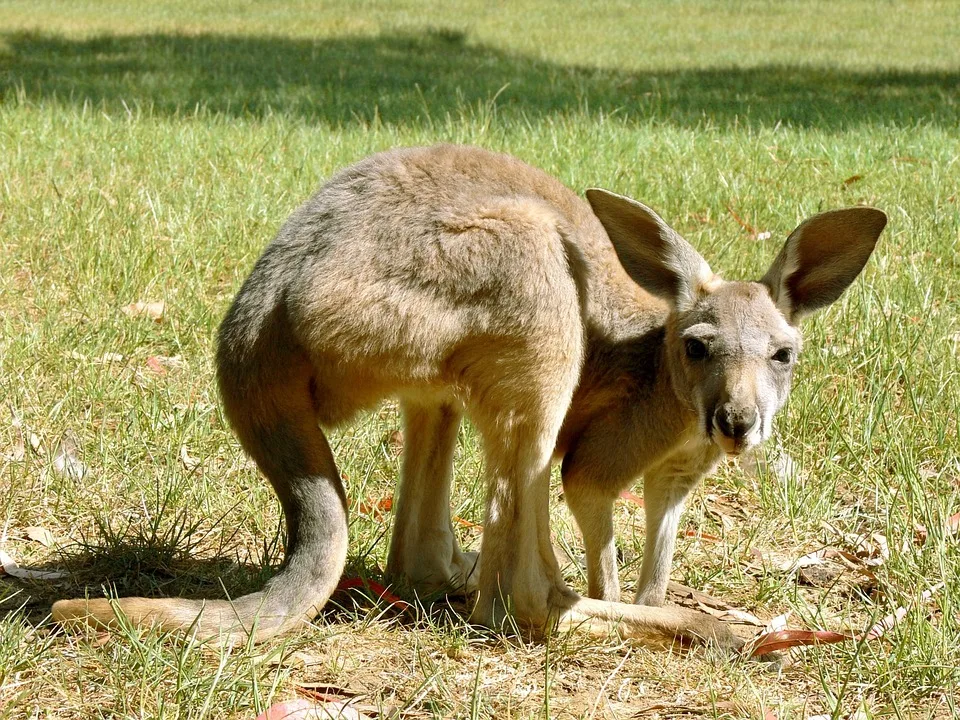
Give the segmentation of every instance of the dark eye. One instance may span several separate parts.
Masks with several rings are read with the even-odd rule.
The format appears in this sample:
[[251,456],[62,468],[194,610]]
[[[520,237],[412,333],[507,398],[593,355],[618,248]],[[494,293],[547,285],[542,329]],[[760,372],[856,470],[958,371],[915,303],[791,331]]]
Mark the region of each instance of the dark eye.
[[793,358],[793,354],[790,348],[781,348],[772,356],[772,360],[778,363],[785,364],[789,364]]
[[702,341],[695,339],[688,339],[685,344],[686,355],[692,360],[701,360],[706,358],[708,354],[708,350],[706,346]]

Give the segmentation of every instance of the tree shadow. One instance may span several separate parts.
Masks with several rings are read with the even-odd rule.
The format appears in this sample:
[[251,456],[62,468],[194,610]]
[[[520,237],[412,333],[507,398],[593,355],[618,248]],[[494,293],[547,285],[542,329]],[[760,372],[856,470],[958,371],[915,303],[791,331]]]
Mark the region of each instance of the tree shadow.
[[879,123],[906,126],[921,122],[952,128],[960,124],[960,72],[888,70],[860,71],[813,66],[717,67],[641,73],[562,65],[470,42],[462,31],[427,30],[416,34],[395,33],[372,37],[351,36],[316,40],[261,36],[157,34],[99,37],[77,40],[49,34],[16,33],[0,35],[0,99],[20,94],[30,100],[80,104],[90,102],[116,112],[138,107],[163,115],[190,115],[198,108],[232,117],[263,117],[274,114],[335,126],[374,122],[418,125],[495,104],[498,112],[535,118],[581,112],[593,115],[617,113],[629,122],[655,120],[692,128],[705,122],[756,126],[780,123],[836,129]]

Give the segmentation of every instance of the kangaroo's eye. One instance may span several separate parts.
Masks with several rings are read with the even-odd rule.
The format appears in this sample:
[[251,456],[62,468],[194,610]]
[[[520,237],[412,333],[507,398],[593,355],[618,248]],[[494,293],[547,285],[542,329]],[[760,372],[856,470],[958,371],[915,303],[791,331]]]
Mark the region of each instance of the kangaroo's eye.
[[793,354],[790,348],[781,348],[772,356],[772,360],[778,363],[785,364],[789,364],[793,358]]
[[686,356],[692,360],[701,360],[706,358],[708,354],[708,350],[706,346],[702,341],[695,339],[688,339],[685,344]]

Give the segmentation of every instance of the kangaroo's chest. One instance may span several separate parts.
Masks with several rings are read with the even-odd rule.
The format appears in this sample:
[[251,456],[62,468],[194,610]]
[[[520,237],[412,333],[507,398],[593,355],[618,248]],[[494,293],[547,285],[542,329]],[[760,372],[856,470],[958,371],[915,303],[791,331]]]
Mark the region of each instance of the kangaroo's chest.
[[723,452],[711,441],[695,428],[689,428],[680,434],[674,443],[667,448],[661,455],[650,462],[643,468],[642,473],[645,477],[681,478],[685,479],[702,477],[712,472],[716,468],[723,456]]

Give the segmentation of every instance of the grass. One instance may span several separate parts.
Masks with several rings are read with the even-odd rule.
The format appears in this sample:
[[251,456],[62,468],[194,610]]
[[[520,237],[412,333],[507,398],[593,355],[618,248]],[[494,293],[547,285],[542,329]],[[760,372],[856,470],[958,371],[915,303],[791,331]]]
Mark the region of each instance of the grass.
[[[704,0],[573,5],[456,3],[59,2],[0,2],[0,503],[4,549],[25,566],[69,569],[61,581],[21,581],[0,575],[0,718],[136,717],[249,718],[311,681],[363,693],[365,702],[417,717],[596,717],[667,716],[682,705],[705,717],[951,717],[960,713],[960,549],[940,528],[960,507],[960,254],[960,53],[960,7],[946,0],[829,3]],[[273,494],[241,452],[220,414],[212,376],[213,336],[218,320],[256,257],[289,212],[333,171],[380,148],[443,141],[475,143],[516,154],[579,189],[599,184],[656,206],[727,277],[756,277],[800,218],[822,209],[864,202],[886,209],[891,221],[863,277],[837,306],[806,323],[806,349],[777,440],[798,470],[787,478],[726,468],[693,497],[682,527],[723,538],[681,537],[673,577],[767,618],[790,611],[794,627],[860,630],[940,582],[946,586],[881,640],[808,649],[780,673],[706,652],[655,652],[610,640],[565,635],[543,643],[479,633],[462,620],[466,605],[443,601],[400,615],[363,593],[339,593],[311,630],[255,648],[213,646],[128,628],[109,634],[64,635],[45,618],[52,599],[80,594],[232,596],[260,585],[282,559],[281,518]],[[381,580],[392,517],[360,512],[359,503],[391,494],[399,464],[386,439],[400,421],[390,404],[333,439],[353,504],[349,572]],[[752,550],[795,558],[824,546],[852,549],[850,534],[883,534],[892,550],[870,583],[805,584],[758,562]],[[481,460],[471,429],[463,428],[452,512],[482,524]],[[639,570],[643,512],[624,502],[617,509],[627,594]],[[578,558],[581,541],[565,507],[552,506],[556,543]],[[54,460],[65,437],[90,471],[82,480],[58,471]],[[123,313],[131,302],[163,300],[161,322]],[[27,538],[27,527],[46,527],[57,540],[52,548]],[[583,589],[582,573],[571,561],[569,581]],[[477,546],[477,531],[461,528],[464,545]],[[914,540],[917,522],[931,532],[923,545]]]

